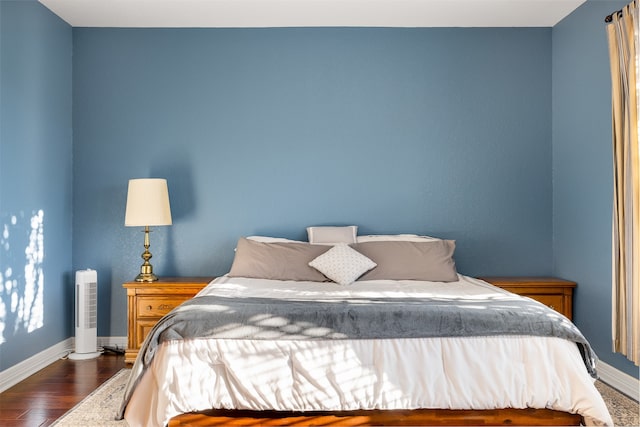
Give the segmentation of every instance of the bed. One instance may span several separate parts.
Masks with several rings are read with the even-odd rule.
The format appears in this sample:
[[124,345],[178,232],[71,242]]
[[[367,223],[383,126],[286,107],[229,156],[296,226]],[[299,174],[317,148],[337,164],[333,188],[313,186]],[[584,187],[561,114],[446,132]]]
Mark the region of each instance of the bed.
[[[387,256],[390,245],[335,245],[330,249],[307,244],[284,242],[256,242],[241,238],[230,273],[213,281],[196,296],[164,317],[148,335],[133,368],[120,411],[131,427],[188,423],[199,425],[330,425],[522,424],[556,425],[560,424],[613,425],[606,406],[594,385],[597,358],[582,335],[568,319],[541,304],[454,271],[452,243],[391,243],[392,255]],[[362,273],[350,258],[353,250],[376,264]],[[341,252],[319,270],[308,264],[337,247]],[[416,255],[420,265],[397,268],[397,263],[415,263]],[[343,284],[332,269],[350,276]],[[290,253],[272,255],[279,250]]]

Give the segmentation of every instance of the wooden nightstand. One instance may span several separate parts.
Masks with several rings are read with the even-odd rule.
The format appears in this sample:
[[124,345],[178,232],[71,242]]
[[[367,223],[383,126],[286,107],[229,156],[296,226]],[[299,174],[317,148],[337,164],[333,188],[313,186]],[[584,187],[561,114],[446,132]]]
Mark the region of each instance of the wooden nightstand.
[[576,286],[576,282],[550,277],[480,277],[480,279],[506,290],[517,294],[529,297],[538,301],[561,313],[572,321],[572,301],[573,291]]
[[128,342],[125,354],[125,363],[133,363],[146,336],[160,318],[185,301],[193,297],[213,279],[213,277],[164,277],[154,282],[140,282],[132,281],[124,283],[123,287],[127,290],[128,308]]

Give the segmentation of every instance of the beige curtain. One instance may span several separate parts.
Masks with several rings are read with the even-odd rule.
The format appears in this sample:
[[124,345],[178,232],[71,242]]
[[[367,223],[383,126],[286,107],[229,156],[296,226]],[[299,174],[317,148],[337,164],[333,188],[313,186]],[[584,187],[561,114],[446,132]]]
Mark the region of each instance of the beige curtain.
[[612,326],[614,351],[623,354],[637,365],[640,365],[640,177],[639,140],[640,125],[638,121],[638,111],[640,107],[640,90],[638,90],[640,62],[638,55],[640,48],[638,24],[639,20],[637,0],[613,15],[611,24],[607,25],[612,83],[612,126],[614,181],[612,280]]

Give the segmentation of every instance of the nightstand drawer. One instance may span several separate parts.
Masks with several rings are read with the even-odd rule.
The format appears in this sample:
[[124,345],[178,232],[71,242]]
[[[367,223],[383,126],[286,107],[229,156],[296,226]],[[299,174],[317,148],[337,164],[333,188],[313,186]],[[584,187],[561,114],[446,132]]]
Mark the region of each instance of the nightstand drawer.
[[561,312],[561,313],[565,311],[564,304],[564,297],[561,295],[551,295],[539,294],[531,295],[523,294],[523,296],[526,296],[538,301],[554,310]]
[[181,298],[174,296],[172,297],[139,297],[137,301],[137,308],[136,312],[138,318],[158,318],[163,316],[188,299],[188,297]]
[[480,279],[511,292],[534,299],[561,313],[571,320],[573,311],[572,302],[573,291],[576,286],[575,282],[552,277],[481,277]]
[[157,322],[157,320],[151,320],[145,321],[140,319],[136,324],[136,348],[140,348],[145,339],[148,334],[153,328]]

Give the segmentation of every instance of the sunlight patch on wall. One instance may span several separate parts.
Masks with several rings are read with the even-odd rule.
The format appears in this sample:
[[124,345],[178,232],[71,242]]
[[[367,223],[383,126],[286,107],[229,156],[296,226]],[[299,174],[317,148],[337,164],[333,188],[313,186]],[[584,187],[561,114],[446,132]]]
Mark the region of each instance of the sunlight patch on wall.
[[9,335],[15,336],[22,332],[30,333],[42,327],[44,323],[44,273],[43,269],[44,253],[44,210],[33,211],[31,217],[25,217],[24,213],[13,215],[3,221],[2,234],[0,238],[0,249],[3,255],[0,264],[0,344],[6,342]]

